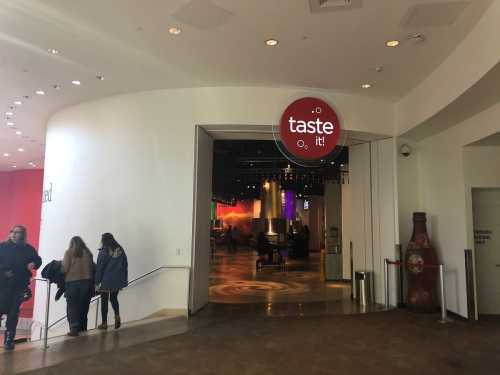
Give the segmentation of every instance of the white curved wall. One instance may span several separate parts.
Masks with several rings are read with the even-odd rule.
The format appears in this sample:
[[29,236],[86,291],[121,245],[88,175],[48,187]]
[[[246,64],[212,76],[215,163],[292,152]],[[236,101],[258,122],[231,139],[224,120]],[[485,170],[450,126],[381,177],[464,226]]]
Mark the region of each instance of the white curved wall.
[[[100,233],[113,232],[128,252],[130,278],[135,277],[161,265],[191,265],[191,259],[195,125],[213,124],[244,125],[267,125],[277,123],[282,112],[291,101],[302,96],[315,96],[325,98],[340,114],[345,129],[391,135],[394,129],[393,108],[389,103],[356,96],[304,89],[254,88],[202,88],[144,92],[106,98],[65,109],[52,117],[47,127],[45,170],[45,184],[53,183],[53,200],[43,206],[40,246],[40,252],[45,264],[54,259],[60,259],[72,235],[81,235],[93,251],[97,250]],[[187,308],[188,273],[184,271],[167,271],[161,276],[162,282],[153,287],[142,283],[124,293],[125,305],[123,315],[126,320],[141,318],[162,308]],[[44,290],[40,288],[35,307],[35,319],[41,321],[44,313]],[[51,321],[65,314],[65,301],[52,305]]]
[[500,61],[500,50],[498,46],[498,36],[500,32],[500,1],[493,1],[478,23],[455,50],[431,74],[397,103],[396,108],[398,135],[401,135],[421,124],[451,104],[461,95],[468,90],[484,76],[491,69]]

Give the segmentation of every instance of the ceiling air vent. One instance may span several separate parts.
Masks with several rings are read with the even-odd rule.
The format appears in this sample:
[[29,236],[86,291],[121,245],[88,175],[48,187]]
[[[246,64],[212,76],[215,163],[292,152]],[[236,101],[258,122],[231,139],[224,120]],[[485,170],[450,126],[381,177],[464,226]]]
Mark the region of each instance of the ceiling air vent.
[[362,7],[362,0],[309,0],[311,11],[313,13],[319,13],[337,11],[350,10],[360,8]]

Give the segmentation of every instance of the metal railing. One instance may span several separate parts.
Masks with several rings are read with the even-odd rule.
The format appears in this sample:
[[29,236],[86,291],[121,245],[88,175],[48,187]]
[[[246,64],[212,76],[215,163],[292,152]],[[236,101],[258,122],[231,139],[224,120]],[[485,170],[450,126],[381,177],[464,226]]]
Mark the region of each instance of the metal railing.
[[[44,341],[44,349],[48,349],[48,333],[51,328],[68,318],[66,315],[58,319],[49,325],[50,300],[51,288],[50,283],[48,279],[40,278],[36,278],[33,280],[45,282],[47,283],[47,290],[46,303],[45,316],[44,333],[43,337]],[[180,265],[178,266],[162,266],[152,270],[130,281],[125,289],[129,288],[133,284],[159,271],[166,269],[182,269],[191,270],[191,266],[184,266]],[[102,296],[98,295],[91,300],[90,304],[96,303],[96,310],[95,329],[98,325],[98,321],[99,303],[101,297]],[[191,275],[189,275],[190,280]]]
[[51,290],[50,280],[43,278],[36,278],[33,280],[45,282],[47,286],[46,299],[45,323],[44,326],[44,349],[48,348],[48,343],[49,317],[50,298]]

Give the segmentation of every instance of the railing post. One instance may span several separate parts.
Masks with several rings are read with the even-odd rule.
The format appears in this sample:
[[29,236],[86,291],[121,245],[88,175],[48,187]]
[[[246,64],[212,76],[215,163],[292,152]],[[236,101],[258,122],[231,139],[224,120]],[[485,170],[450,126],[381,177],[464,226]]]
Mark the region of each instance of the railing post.
[[47,279],[46,281],[47,285],[46,307],[45,316],[45,324],[44,331],[45,329],[44,338],[44,349],[46,350],[48,347],[48,341],[49,321],[50,300],[51,289],[51,285],[50,283]]
[[95,322],[95,329],[97,329],[98,325],[98,317],[100,302],[100,298],[98,298],[96,303],[96,307]]
[[441,305],[441,319],[438,321],[441,323],[447,323],[451,321],[447,316],[447,312],[446,301],[445,293],[444,272],[444,265],[440,263],[439,268],[439,279],[440,283]]
[[384,279],[385,299],[385,305],[386,309],[389,309],[389,302],[390,304],[389,297],[389,276],[388,278],[389,271],[388,269],[389,261],[386,257],[384,260]]

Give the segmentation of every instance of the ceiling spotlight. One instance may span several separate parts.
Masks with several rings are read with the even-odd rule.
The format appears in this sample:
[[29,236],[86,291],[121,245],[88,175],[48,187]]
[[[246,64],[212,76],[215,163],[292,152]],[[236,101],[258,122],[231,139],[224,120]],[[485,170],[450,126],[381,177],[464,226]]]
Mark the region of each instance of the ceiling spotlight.
[[6,114],[4,115],[9,116],[13,116],[13,112],[8,111],[4,113]]
[[48,49],[47,51],[51,54],[55,55],[59,53],[60,52],[56,49]]
[[18,148],[19,153],[20,152],[24,152],[24,149],[22,148]]
[[14,101],[14,105],[18,106],[22,105],[22,102],[20,101]]
[[266,45],[271,46],[277,46],[279,43],[279,41],[275,39],[269,39],[265,41]]
[[9,157],[11,155],[8,153],[3,153],[4,158],[5,157]]
[[72,82],[72,84],[79,86],[77,85],[81,85],[81,82],[78,80],[74,80],[70,82]]
[[368,83],[364,83],[366,84],[362,84],[362,86],[361,86],[363,89],[367,89],[372,87],[372,85]]
[[17,136],[18,135],[22,135],[22,131],[18,131],[20,130],[16,131]]
[[13,165],[12,168],[17,168],[17,166],[15,165]]
[[35,93],[38,95],[45,95],[45,92],[42,90],[37,90]]
[[390,40],[386,42],[386,46],[389,47],[395,47],[399,46],[400,42],[399,40]]
[[333,161],[329,163],[332,165],[335,165],[335,162]]
[[97,75],[96,77],[98,80],[103,81],[104,80],[104,76],[102,75]]
[[170,27],[169,30],[168,30],[171,35],[177,35],[181,34],[182,30],[180,28],[176,27]]

